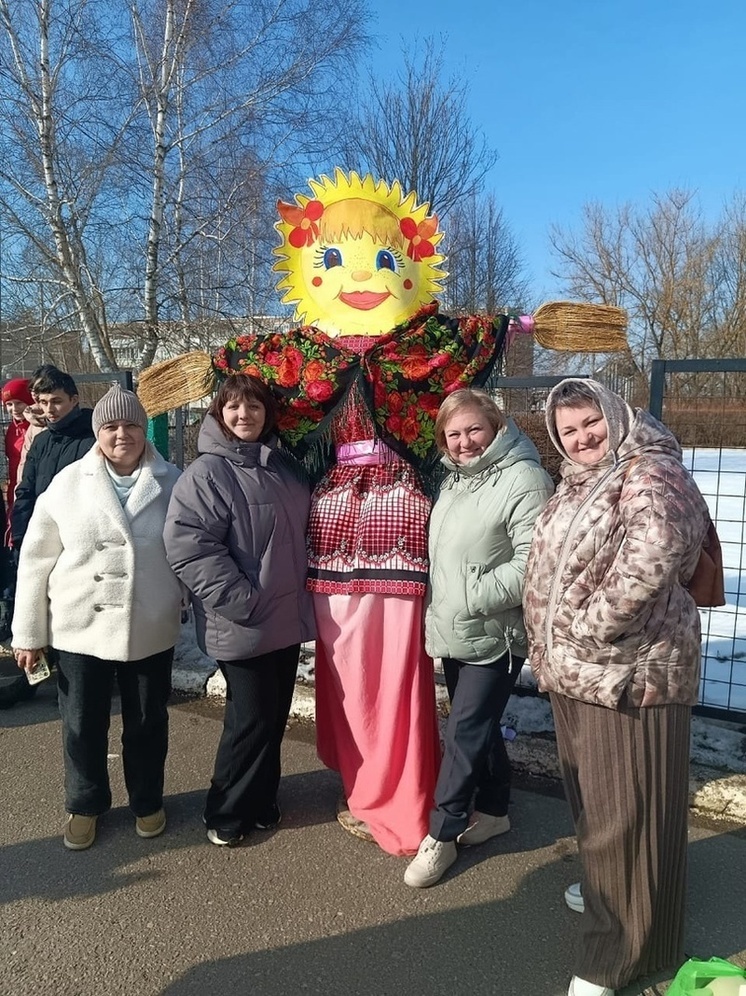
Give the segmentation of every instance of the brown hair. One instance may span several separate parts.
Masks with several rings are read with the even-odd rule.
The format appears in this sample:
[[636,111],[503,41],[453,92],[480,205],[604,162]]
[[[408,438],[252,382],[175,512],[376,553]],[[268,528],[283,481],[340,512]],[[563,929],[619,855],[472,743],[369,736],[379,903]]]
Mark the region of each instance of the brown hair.
[[222,413],[225,406],[231,401],[258,401],[265,407],[265,421],[259,440],[264,442],[274,432],[276,425],[276,403],[267,385],[256,377],[246,374],[235,374],[227,377],[221,384],[216,396],[211,403],[208,412],[217,422],[227,439],[237,439],[236,435],[225,424]]
[[463,388],[453,392],[441,403],[435,423],[435,441],[438,448],[443,453],[447,450],[445,438],[446,425],[454,415],[465,410],[473,410],[484,416],[496,435],[506,424],[506,418],[504,414],[487,392],[479,389]]

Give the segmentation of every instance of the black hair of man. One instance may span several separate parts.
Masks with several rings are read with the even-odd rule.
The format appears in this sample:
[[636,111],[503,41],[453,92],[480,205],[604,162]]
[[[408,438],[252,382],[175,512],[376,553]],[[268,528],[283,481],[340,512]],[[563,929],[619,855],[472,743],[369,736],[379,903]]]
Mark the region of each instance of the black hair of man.
[[71,375],[51,365],[46,365],[42,372],[32,383],[30,388],[36,395],[51,394],[57,391],[64,391],[70,398],[78,394],[78,389]]
[[35,368],[28,377],[29,383],[31,385],[42,376],[51,371],[57,371],[58,369],[53,363],[44,363]]

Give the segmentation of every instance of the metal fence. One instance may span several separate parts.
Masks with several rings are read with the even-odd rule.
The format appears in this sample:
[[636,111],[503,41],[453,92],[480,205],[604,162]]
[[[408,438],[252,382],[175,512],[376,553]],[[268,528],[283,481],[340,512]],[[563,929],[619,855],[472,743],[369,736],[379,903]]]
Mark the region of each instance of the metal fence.
[[727,604],[723,607],[702,611],[703,650],[699,713],[746,722],[746,359],[654,361],[650,386],[649,411],[671,428],[682,444],[685,463],[692,473],[706,499],[722,544]]

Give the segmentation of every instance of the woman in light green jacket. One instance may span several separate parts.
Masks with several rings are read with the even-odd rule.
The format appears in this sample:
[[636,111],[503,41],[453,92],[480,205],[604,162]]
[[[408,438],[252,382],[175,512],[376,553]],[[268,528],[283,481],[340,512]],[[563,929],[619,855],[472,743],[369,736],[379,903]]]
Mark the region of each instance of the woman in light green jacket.
[[554,489],[533,444],[482,390],[464,389],[453,393],[442,403],[435,426],[436,440],[448,472],[431,516],[429,539],[431,593],[426,615],[426,649],[431,656],[442,658],[451,705],[444,751],[428,833],[406,871],[405,884],[419,888],[434,885],[457,858],[456,842],[475,845],[509,830],[510,767],[499,722],[527,652],[521,602],[524,572],[535,520]]

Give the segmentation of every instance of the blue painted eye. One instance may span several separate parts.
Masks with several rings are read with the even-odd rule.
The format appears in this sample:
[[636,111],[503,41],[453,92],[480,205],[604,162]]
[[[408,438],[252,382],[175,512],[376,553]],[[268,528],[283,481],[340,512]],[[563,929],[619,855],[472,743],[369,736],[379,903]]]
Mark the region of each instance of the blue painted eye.
[[330,269],[334,267],[342,265],[342,256],[340,250],[336,248],[330,247],[325,250],[323,257],[323,262],[326,269]]
[[396,273],[397,267],[395,259],[392,253],[387,250],[381,250],[377,253],[376,262],[377,270],[386,269]]

